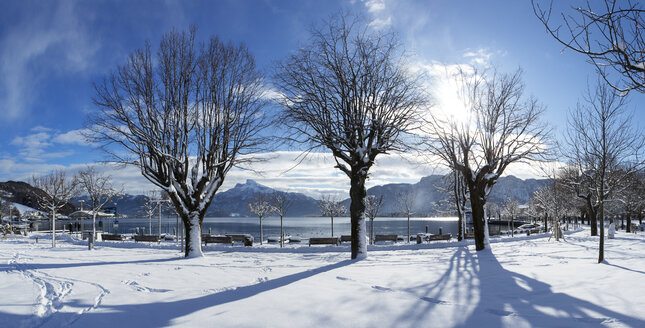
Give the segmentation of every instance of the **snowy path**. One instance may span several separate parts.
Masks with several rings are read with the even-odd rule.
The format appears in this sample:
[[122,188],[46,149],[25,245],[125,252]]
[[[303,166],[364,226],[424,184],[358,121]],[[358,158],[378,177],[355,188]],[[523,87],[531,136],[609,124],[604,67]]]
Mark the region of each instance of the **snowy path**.
[[62,241],[59,248],[52,249],[45,243],[19,237],[0,242],[0,327],[114,327],[209,326],[274,327],[278,326],[399,327],[645,327],[645,235],[619,234],[617,239],[607,241],[607,263],[596,265],[597,239],[588,237],[588,230],[566,236],[567,241],[559,243],[540,237],[493,243],[493,252],[476,252],[468,244],[450,243],[427,249],[417,249],[413,246],[382,247],[370,252],[368,259],[357,262],[348,261],[348,252],[306,246],[279,251],[273,246],[246,248],[217,248],[207,250],[205,259],[181,259],[173,249],[103,247],[90,251],[84,246]]

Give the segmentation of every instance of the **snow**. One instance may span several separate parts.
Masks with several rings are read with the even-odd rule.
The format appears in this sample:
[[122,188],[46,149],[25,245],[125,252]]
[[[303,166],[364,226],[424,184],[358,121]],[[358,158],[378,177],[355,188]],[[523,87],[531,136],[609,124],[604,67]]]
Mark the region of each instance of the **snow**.
[[281,249],[276,245],[246,247],[206,246],[204,257],[184,259],[172,243],[146,244],[99,242],[93,252],[66,234],[60,236],[58,248],[52,250],[47,243],[35,243],[35,237],[9,236],[8,240],[0,240],[0,320],[2,327],[159,327],[163,326],[206,327],[214,326],[257,327],[315,326],[392,327],[645,327],[645,287],[642,283],[645,272],[645,234],[627,234],[618,230],[615,239],[606,240],[606,263],[596,264],[598,240],[586,230],[565,233],[566,241],[549,241],[546,234],[517,237],[490,237],[492,250],[475,252],[472,242],[436,242],[429,244],[369,245],[369,258],[359,261],[349,261],[349,246],[291,246]]

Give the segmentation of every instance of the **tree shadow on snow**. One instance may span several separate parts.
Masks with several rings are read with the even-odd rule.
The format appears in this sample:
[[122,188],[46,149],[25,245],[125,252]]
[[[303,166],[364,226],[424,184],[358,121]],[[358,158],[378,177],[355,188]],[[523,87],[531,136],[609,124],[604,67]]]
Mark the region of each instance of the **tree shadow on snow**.
[[[449,261],[449,267],[437,281],[404,291],[420,295],[421,302],[417,302],[415,308],[408,311],[398,318],[404,322],[410,322],[412,326],[446,326],[447,322],[441,323],[441,313],[431,320],[427,320],[429,311],[440,310],[440,307],[449,306],[455,307],[452,312],[454,317],[448,322],[458,322],[457,327],[472,327],[483,326],[498,327],[503,326],[514,327],[523,325],[537,327],[604,327],[609,323],[620,323],[632,327],[645,327],[645,320],[619,313],[576,297],[553,291],[550,285],[530,277],[504,269],[490,250],[475,252],[469,251],[467,247],[459,247]],[[458,304],[453,304],[446,300],[456,300]]]
[[[55,313],[44,321],[49,323],[53,322],[62,323],[70,323],[80,319],[80,323],[89,323],[97,327],[111,326],[115,323],[131,322],[143,327],[159,327],[172,325],[174,319],[208,308],[246,299],[262,293],[277,289],[322,273],[343,267],[357,261],[345,260],[340,262],[262,282],[252,285],[240,287],[190,299],[186,299],[170,302],[159,302],[140,304],[129,304],[109,306],[100,304],[100,312],[91,311],[83,314],[79,317],[76,313]],[[26,316],[0,312],[0,317],[12,323],[24,323],[33,321],[35,316]],[[78,301],[71,301],[64,304],[76,307],[84,307],[88,304],[78,304]]]

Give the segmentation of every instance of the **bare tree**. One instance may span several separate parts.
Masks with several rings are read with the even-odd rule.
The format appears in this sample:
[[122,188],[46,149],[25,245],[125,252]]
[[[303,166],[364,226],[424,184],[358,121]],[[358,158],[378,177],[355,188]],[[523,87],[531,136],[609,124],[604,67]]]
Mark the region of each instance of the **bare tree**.
[[637,217],[642,219],[642,213],[645,208],[645,173],[638,171],[640,172],[633,172],[627,179],[625,189],[624,187],[617,198],[622,205],[622,209],[624,212],[626,219],[626,232],[632,232],[632,219]]
[[514,237],[514,231],[515,227],[514,224],[514,220],[519,211],[519,204],[517,200],[511,197],[507,198],[504,204],[503,211],[510,219],[511,224],[510,227],[511,236]]
[[147,193],[146,198],[147,198],[144,204],[143,205],[143,209],[149,220],[148,234],[152,234],[152,217],[160,204],[160,203],[153,201],[156,199],[155,192],[151,191]]
[[262,76],[256,67],[254,58],[245,46],[225,43],[214,37],[200,47],[195,46],[195,27],[188,32],[171,31],[162,37],[156,57],[153,57],[150,45],[131,54],[125,63],[101,83],[95,85],[96,93],[94,101],[100,112],[90,121],[88,138],[103,145],[103,149],[117,161],[138,166],[143,176],[167,194],[182,219],[186,233],[185,257],[203,256],[201,248],[201,224],[213,198],[232,167],[242,166],[258,158],[252,155],[259,151],[264,139],[260,133],[265,124]]
[[[452,200],[449,203],[449,208],[454,209],[458,218],[458,242],[465,238],[465,222],[464,218],[468,201],[468,191],[464,180],[459,171],[453,169],[451,172],[443,177],[444,185],[439,186],[435,186],[438,190],[450,195]],[[490,206],[489,211],[490,213]]]
[[369,218],[370,222],[370,229],[369,236],[370,244],[374,244],[374,220],[378,215],[382,205],[383,201],[383,194],[379,197],[372,195],[368,195],[365,200],[366,209],[364,214]]
[[275,213],[280,216],[280,247],[282,248],[284,245],[284,236],[285,238],[284,232],[283,219],[289,209],[293,204],[293,198],[290,194],[274,191],[272,200]]
[[97,172],[94,167],[88,166],[86,169],[78,173],[78,180],[80,185],[88,195],[90,208],[92,215],[92,234],[95,241],[96,239],[96,220],[97,216],[103,207],[122,192],[113,187],[111,181],[111,177]]
[[37,193],[38,198],[38,202],[40,206],[49,210],[51,215],[52,237],[52,247],[56,247],[56,215],[57,211],[68,203],[70,199],[76,195],[78,191],[78,185],[77,180],[73,177],[69,178],[63,170],[55,170],[46,175],[32,178],[33,186],[43,191],[41,193]]
[[409,189],[402,192],[397,193],[396,198],[397,196],[397,203],[399,211],[403,214],[407,216],[407,233],[408,231],[407,241],[409,244],[410,240],[410,215],[414,214],[413,210],[416,199],[416,194],[413,190]]
[[321,215],[325,216],[329,216],[331,219],[331,236],[334,237],[334,217],[337,217],[346,213],[346,208],[343,202],[335,197],[331,195],[323,195],[320,201],[318,201],[318,205],[321,212]]
[[281,102],[284,110],[281,120],[293,133],[292,140],[315,148],[320,147],[328,149],[333,154],[337,168],[347,175],[350,180],[351,254],[352,259],[367,257],[365,226],[365,182],[377,156],[384,153],[404,150],[406,146],[405,136],[413,129],[418,110],[425,101],[419,88],[418,78],[412,75],[405,69],[397,38],[393,35],[375,31],[361,21],[344,16],[337,16],[328,21],[324,27],[313,30],[311,42],[279,65],[275,80],[283,96]]
[[463,88],[460,95],[468,112],[468,119],[464,121],[454,118],[431,117],[424,128],[426,149],[450,169],[458,171],[463,179],[468,190],[472,211],[476,249],[481,250],[485,248],[484,235],[484,210],[487,198],[492,188],[507,167],[514,162],[540,159],[547,149],[545,143],[549,133],[548,128],[539,121],[543,109],[534,98],[525,98],[524,93],[524,86],[521,80],[521,70],[517,70],[514,74],[501,74],[494,71],[490,75],[485,72],[461,70],[458,77]]
[[257,193],[249,203],[249,208],[251,213],[255,214],[259,217],[260,229],[260,244],[263,245],[263,218],[272,214],[275,213],[276,209],[273,205],[270,200],[266,195],[262,193]]
[[[572,7],[573,14],[560,13],[553,16],[553,1],[549,0],[549,5],[540,6],[539,1],[532,0],[533,7],[535,14],[546,28],[548,33],[566,48],[586,56],[607,83],[620,92],[627,92],[634,90],[645,93],[645,40],[643,34],[645,27],[645,11],[640,3],[627,0],[586,1],[586,7]],[[618,74],[618,81],[611,76],[612,72]]]
[[575,171],[571,174],[577,177],[574,185],[578,197],[584,199],[587,204],[591,222],[600,219],[599,263],[604,260],[604,208],[606,201],[615,196],[625,186],[625,182],[629,175],[642,167],[642,153],[645,140],[640,130],[633,127],[631,115],[626,112],[626,100],[618,95],[616,91],[599,81],[595,89],[588,88],[583,103],[579,103],[576,109],[570,113],[568,124],[569,128],[565,138],[567,149],[564,153],[574,165]]

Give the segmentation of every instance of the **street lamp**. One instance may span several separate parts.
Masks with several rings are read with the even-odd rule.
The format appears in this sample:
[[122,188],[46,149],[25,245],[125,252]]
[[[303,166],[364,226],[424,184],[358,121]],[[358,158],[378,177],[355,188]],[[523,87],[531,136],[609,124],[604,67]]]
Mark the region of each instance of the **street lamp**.
[[81,207],[80,212],[81,210],[81,236],[84,230],[84,219],[85,215],[83,211],[83,205],[85,201],[85,200],[80,199],[82,200],[79,200]]

